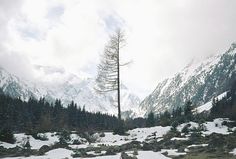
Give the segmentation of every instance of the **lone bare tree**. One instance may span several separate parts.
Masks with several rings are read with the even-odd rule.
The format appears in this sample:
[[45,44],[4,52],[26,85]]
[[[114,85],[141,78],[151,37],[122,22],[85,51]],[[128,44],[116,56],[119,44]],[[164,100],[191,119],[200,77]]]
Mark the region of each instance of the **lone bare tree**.
[[104,52],[104,54],[102,55],[100,64],[98,66],[98,72],[96,80],[96,85],[95,89],[100,93],[104,93],[112,91],[117,91],[117,99],[118,113],[118,117],[119,121],[121,121],[121,117],[120,92],[120,52],[121,48],[125,45],[124,31],[123,33],[120,29],[117,29],[115,33],[111,36],[109,41],[105,47]]

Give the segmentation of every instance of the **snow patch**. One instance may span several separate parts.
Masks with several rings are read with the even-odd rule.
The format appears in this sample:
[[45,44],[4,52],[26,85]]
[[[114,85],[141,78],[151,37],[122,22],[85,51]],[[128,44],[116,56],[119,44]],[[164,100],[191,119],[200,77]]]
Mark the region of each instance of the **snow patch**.
[[160,126],[155,126],[157,127],[143,128],[138,128],[131,130],[130,130],[126,133],[130,134],[126,136],[115,135],[114,136],[112,132],[109,132],[105,133],[105,137],[101,137],[96,141],[98,142],[92,145],[97,146],[100,144],[111,145],[122,145],[130,142],[136,140],[134,141],[138,141],[143,142],[143,141],[155,138],[160,138],[164,136],[169,131],[170,131],[171,126],[164,127]]
[[169,157],[170,156],[179,156],[186,155],[186,152],[178,152],[178,150],[176,149],[163,149],[162,148],[161,153],[167,153]]
[[235,148],[230,152],[228,153],[235,155],[236,155],[236,148]]
[[205,128],[206,126],[207,131],[203,131],[202,133],[206,135],[209,135],[213,133],[223,134],[226,135],[232,133],[228,131],[228,127],[224,125],[221,124],[225,121],[226,121],[230,122],[231,121],[226,118],[225,119],[223,118],[217,118],[216,120],[215,118],[213,122],[208,122],[204,123]]
[[184,123],[178,126],[177,129],[180,133],[181,132],[183,128],[187,125],[189,125],[189,129],[191,129],[198,128],[199,124],[194,122],[187,122],[189,123]]
[[146,151],[139,151],[137,157],[139,159],[170,159],[170,158],[165,156],[162,154],[160,153],[162,152],[158,152]]
[[[201,106],[200,106],[195,109],[194,108],[194,112],[201,113],[205,111],[209,111],[212,107],[212,100],[210,100],[210,101]],[[227,95],[227,92],[225,92],[221,94],[214,99],[218,98],[216,99],[220,100]]]
[[59,140],[58,136],[56,136],[56,133],[47,133],[43,134],[49,139],[46,141],[38,140],[34,138],[30,135],[26,135],[23,133],[19,133],[21,134],[14,134],[15,140],[16,138],[16,142],[15,144],[11,144],[3,142],[0,142],[0,146],[3,146],[5,148],[13,148],[17,146],[22,147],[23,147],[27,140],[29,140],[30,146],[31,144],[31,149],[40,149],[43,145],[47,145],[49,146],[55,144],[55,143],[60,141]]
[[182,138],[174,137],[170,140],[172,141],[176,141],[174,140],[181,141],[186,141],[190,139],[188,138]]

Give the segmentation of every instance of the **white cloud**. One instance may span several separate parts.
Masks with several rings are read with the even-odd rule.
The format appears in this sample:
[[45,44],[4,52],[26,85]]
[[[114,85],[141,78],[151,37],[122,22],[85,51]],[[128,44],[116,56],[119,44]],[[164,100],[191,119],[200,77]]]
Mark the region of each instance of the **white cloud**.
[[121,26],[125,29],[127,36],[127,45],[123,52],[124,61],[131,59],[134,61],[131,65],[123,69],[122,79],[132,90],[137,92],[139,95],[144,96],[156,86],[157,82],[173,74],[180,69],[193,58],[203,58],[207,56],[225,51],[231,42],[235,41],[236,33],[236,24],[234,20],[236,13],[234,8],[236,1],[230,0],[225,1],[219,0],[138,0],[115,0],[113,1],[107,0],[29,0],[19,1],[19,4],[15,5],[15,1],[2,0],[0,7],[0,29],[5,31],[0,31],[0,39],[4,44],[4,50],[15,52],[28,60],[28,65],[33,64],[62,66],[72,72],[87,71],[94,74],[96,65],[99,61],[99,54],[101,54],[108,37],[117,26]]

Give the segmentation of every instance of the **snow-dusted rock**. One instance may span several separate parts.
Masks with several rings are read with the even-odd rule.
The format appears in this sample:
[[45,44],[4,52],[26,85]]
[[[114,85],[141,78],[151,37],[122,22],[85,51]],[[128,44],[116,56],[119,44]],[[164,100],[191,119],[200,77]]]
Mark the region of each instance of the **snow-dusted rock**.
[[[235,65],[236,61],[235,57],[236,51],[236,45],[232,44],[229,50],[222,54],[217,55],[209,58],[201,62],[193,61],[188,65],[181,71],[173,76],[159,83],[154,91],[141,102],[140,106],[144,112],[156,111],[157,112],[163,112],[167,110],[172,110],[178,107],[183,107],[186,101],[190,99],[195,105],[200,106],[206,103],[211,101],[212,98],[217,96],[229,90],[231,84],[234,80],[236,72]],[[209,103],[202,108],[204,109],[211,109]],[[200,112],[203,109],[199,108]]]

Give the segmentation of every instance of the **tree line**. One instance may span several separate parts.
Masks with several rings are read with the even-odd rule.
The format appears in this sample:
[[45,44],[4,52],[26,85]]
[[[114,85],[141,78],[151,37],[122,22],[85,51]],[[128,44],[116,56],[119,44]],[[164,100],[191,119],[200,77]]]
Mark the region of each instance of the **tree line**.
[[199,117],[198,116],[193,114],[193,111],[192,111],[194,107],[192,102],[189,100],[187,101],[186,101],[184,105],[181,107],[176,108],[171,111],[166,111],[162,113],[155,114],[155,113],[151,111],[152,112],[148,113],[146,121],[146,127],[159,126],[164,126],[177,125],[186,122],[190,121],[195,120]]
[[115,129],[118,123],[118,119],[114,116],[100,113],[101,112],[94,113],[86,111],[84,107],[82,108],[72,101],[67,107],[64,107],[60,99],[58,99],[53,103],[48,103],[43,97],[38,100],[31,98],[27,101],[23,101],[19,98],[15,99],[0,92],[0,130],[7,129],[17,132],[30,132],[34,131],[38,132],[51,131],[59,131],[63,129],[84,131],[87,130],[111,130]]

